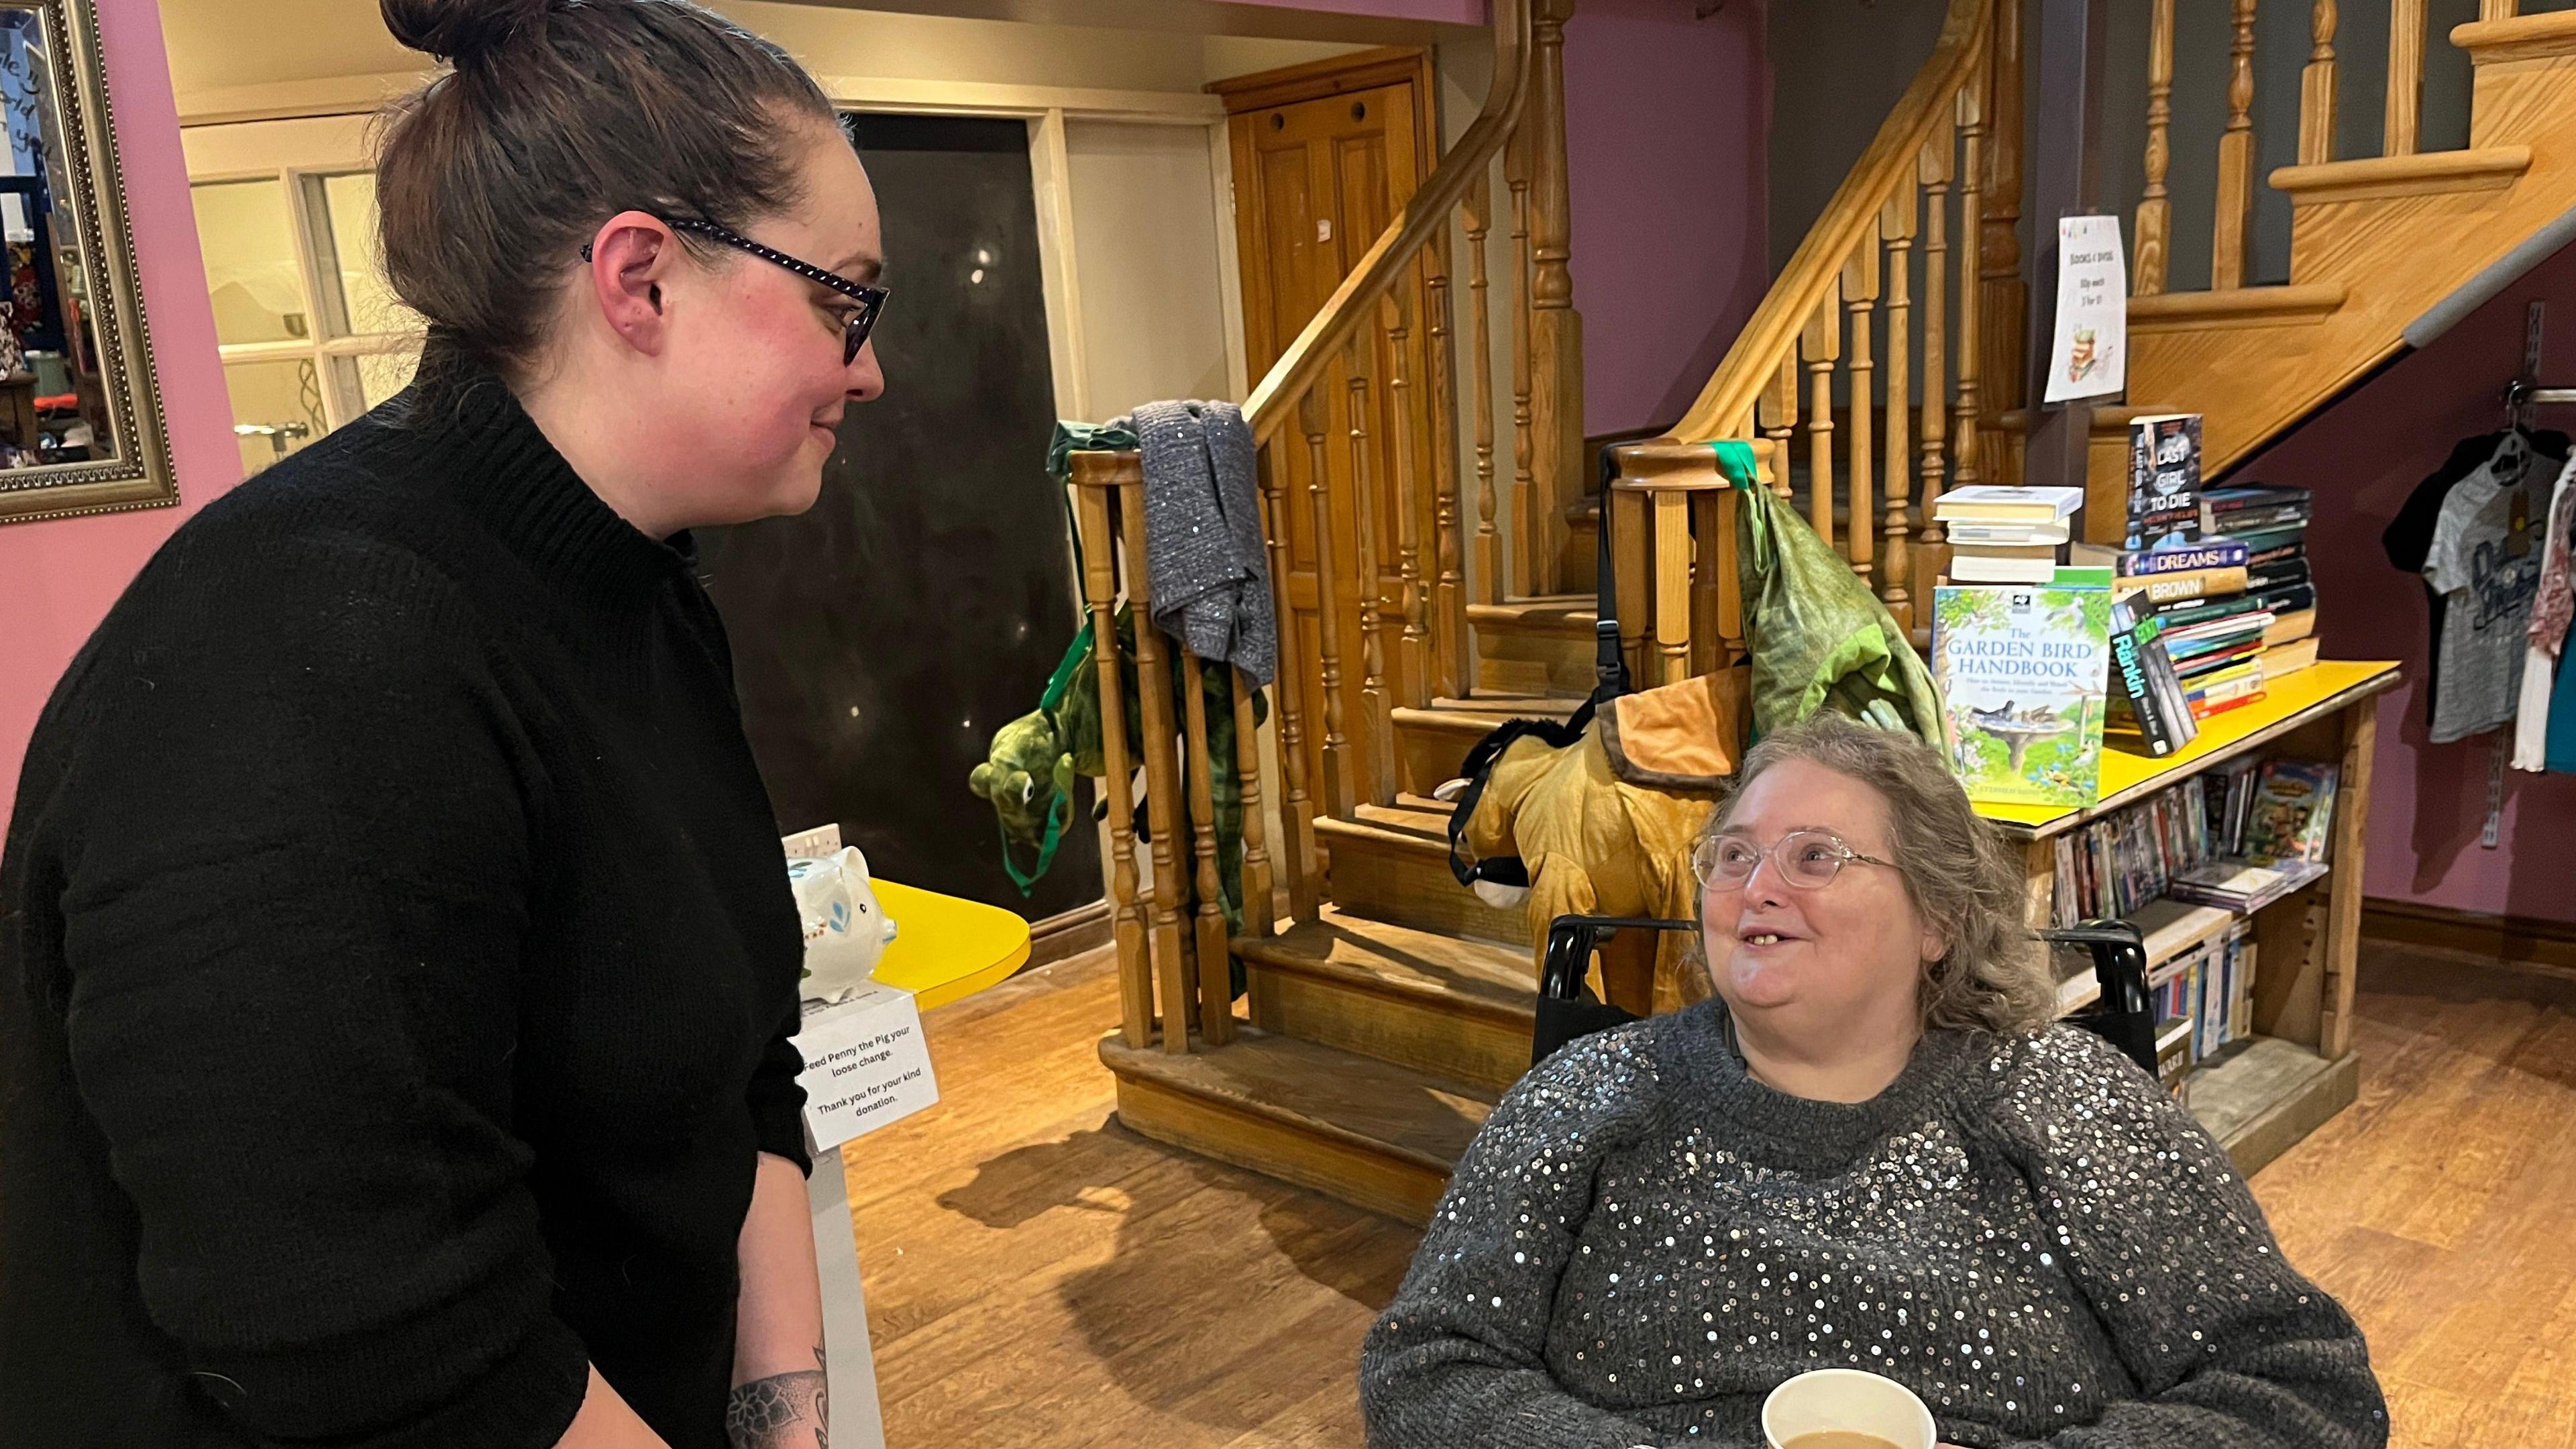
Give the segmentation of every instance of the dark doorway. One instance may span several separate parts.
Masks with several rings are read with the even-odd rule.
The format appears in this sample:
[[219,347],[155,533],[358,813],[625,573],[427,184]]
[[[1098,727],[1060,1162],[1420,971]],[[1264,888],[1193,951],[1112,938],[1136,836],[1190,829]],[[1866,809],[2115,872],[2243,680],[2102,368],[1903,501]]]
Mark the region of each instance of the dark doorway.
[[849,410],[816,507],[804,516],[710,531],[700,540],[710,591],[729,625],[747,730],[785,833],[836,821],[878,874],[909,884],[1006,906],[1037,920],[1099,899],[1103,882],[1087,814],[1068,830],[1053,872],[1025,899],[1003,871],[994,812],[965,783],[1000,725],[1033,709],[1080,620],[1063,501],[1042,467],[1055,416],[1026,123],[1013,120],[854,114],[848,120],[880,199],[892,299],[874,337],[889,385],[881,401]]

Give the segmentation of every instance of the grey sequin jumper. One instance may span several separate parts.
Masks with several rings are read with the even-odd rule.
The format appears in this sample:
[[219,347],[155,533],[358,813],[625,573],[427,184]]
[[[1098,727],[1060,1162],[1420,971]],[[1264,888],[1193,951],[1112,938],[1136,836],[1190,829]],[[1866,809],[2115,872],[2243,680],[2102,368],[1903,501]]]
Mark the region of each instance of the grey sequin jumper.
[[1761,1443],[1758,1408],[1771,1386],[1810,1367],[1859,1366],[1906,1382],[1931,1406],[1946,1441],[1979,1449],[2206,1449],[2383,1446],[2388,1421],[2359,1330],[2338,1305],[2284,1262],[2249,1192],[2207,1133],[2133,1065],[2095,1037],[2065,1027],[2011,1040],[1935,1031],[1885,1093],[1860,1105],[1805,1101],[1755,1083],[1725,1041],[1723,1010],[1715,1001],[1573,1043],[1507,1093],[1462,1160],[1399,1294],[1366,1340],[1360,1375],[1370,1443],[1380,1449],[1580,1449]]

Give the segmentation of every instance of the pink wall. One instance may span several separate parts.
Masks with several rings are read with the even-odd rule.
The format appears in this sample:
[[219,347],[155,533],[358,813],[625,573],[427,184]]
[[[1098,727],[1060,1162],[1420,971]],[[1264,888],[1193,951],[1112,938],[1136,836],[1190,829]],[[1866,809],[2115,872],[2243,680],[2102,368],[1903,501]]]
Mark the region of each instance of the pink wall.
[[[2576,777],[2509,772],[2499,848],[2480,848],[2489,753],[2483,740],[2430,745],[2419,690],[2429,656],[2427,605],[2420,582],[2388,565],[2379,536],[2416,484],[2442,464],[2456,440],[2499,427],[2501,388],[2520,368],[2526,302],[2539,297],[2552,302],[2541,380],[2548,385],[2576,385],[2576,247],[2565,249],[2423,350],[2408,356],[2239,469],[2232,480],[2299,484],[2315,488],[2317,517],[2308,539],[2320,593],[2320,634],[2328,657],[2403,659],[2409,682],[2382,698],[2366,876],[2368,894],[2479,912],[2576,921],[2569,862],[2576,861]],[[2540,424],[2576,433],[2576,408],[2540,409]]]
[[1582,0],[1566,28],[1564,57],[1575,301],[1584,322],[1585,431],[1594,435],[1676,422],[1705,382],[1767,287],[1767,178],[1769,87],[1763,0],[1737,0],[1707,20],[1696,19],[1693,0]]
[[181,508],[0,527],[0,829],[5,827],[27,738],[60,672],[143,562],[193,508],[237,482],[240,473],[190,199],[157,8],[153,0],[97,0],[123,174],[156,364],[182,500]]

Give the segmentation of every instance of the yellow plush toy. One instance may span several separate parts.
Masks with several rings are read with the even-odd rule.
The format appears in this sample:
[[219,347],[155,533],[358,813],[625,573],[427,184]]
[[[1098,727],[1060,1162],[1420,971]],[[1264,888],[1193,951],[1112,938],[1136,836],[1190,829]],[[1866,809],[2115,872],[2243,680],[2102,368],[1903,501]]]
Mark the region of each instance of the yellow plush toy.
[[[1534,736],[1520,739],[1503,749],[1465,826],[1462,842],[1479,858],[1518,855],[1528,872],[1527,916],[1535,966],[1550,921],[1562,914],[1631,915],[1697,919],[1697,893],[1688,862],[1691,843],[1714,807],[1714,794],[1635,786],[1618,777],[1597,726],[1561,750]],[[1612,1004],[1640,1013],[1675,1009],[1709,994],[1703,971],[1686,967],[1684,937],[1657,931],[1655,959],[1644,957],[1645,933],[1626,933],[1603,952],[1606,996]]]

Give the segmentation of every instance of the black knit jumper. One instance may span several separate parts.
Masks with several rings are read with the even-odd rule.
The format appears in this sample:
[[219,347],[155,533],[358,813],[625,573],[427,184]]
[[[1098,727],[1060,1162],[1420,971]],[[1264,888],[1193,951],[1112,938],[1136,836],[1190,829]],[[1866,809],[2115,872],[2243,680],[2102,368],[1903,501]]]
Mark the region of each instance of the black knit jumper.
[[423,383],[204,508],[146,566],[67,671],[32,737],[0,867],[0,1445],[535,1449],[561,1437],[593,1365],[675,1449],[722,1449],[738,1283],[737,1244],[760,1151],[805,1163],[793,1044],[801,941],[771,809],[741,730],[723,627],[692,573],[685,537],[659,543],[626,523],[577,477],[495,376],[432,348]]

